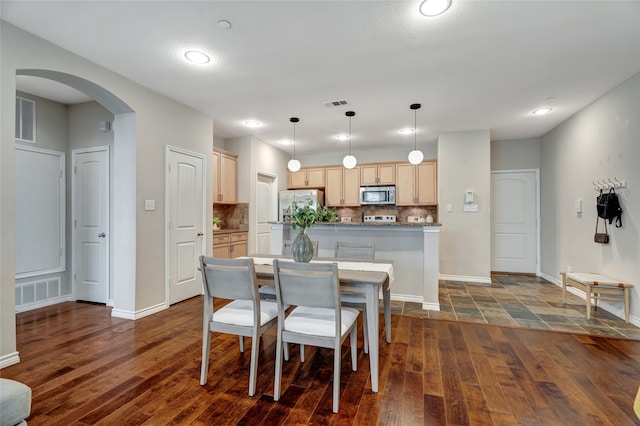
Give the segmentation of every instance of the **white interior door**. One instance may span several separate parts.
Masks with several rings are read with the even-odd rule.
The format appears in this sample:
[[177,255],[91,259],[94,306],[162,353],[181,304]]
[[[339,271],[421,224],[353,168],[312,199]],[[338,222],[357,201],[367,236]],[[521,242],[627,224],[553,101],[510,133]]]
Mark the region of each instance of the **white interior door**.
[[204,156],[169,148],[167,153],[168,169],[167,190],[169,239],[168,243],[169,285],[169,303],[173,304],[197,295],[202,294],[202,281],[200,273],[197,269],[200,256],[203,252],[205,204],[204,183]]
[[101,303],[107,303],[109,289],[109,243],[110,239],[109,224],[109,147],[100,147],[92,149],[72,151],[73,161],[72,189],[73,217],[73,278],[75,286],[75,299]]
[[256,252],[267,254],[271,253],[271,225],[269,222],[277,221],[277,206],[275,177],[270,175],[259,173],[257,178],[256,189],[256,244]]
[[492,184],[492,271],[523,273],[537,273],[538,245],[537,216],[537,171],[510,171],[508,172],[495,172],[491,174]]

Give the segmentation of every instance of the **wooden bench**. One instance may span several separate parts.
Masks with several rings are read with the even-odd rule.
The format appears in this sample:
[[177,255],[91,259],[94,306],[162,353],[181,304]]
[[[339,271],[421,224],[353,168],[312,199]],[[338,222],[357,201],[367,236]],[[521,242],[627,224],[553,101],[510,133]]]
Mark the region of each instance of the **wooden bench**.
[[624,301],[625,321],[629,324],[630,298],[630,290],[633,286],[632,284],[622,283],[617,280],[599,274],[591,273],[561,272],[563,297],[566,304],[566,286],[572,286],[580,289],[585,292],[587,320],[591,317],[591,300],[593,297],[595,304],[597,310],[599,300],[614,301]]

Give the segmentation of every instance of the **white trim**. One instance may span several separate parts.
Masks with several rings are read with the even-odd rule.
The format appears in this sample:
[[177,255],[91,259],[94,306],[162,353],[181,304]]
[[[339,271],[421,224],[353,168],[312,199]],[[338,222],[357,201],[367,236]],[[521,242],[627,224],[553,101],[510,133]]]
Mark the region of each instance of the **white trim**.
[[130,311],[118,309],[113,308],[111,315],[113,317],[134,320],[140,319],[147,316],[160,312],[169,308],[169,303],[161,303],[159,304],[135,311]]
[[541,273],[537,275],[556,285],[561,286],[562,284],[561,280],[559,279],[543,273]]
[[165,232],[165,273],[164,277],[165,285],[164,305],[169,306],[170,294],[170,207],[169,199],[170,176],[168,172],[170,161],[169,157],[171,152],[177,153],[194,157],[202,161],[202,212],[202,220],[203,232],[201,244],[201,254],[206,256],[207,238],[209,234],[209,223],[206,219],[207,205],[207,199],[206,192],[208,187],[207,183],[208,170],[207,166],[206,155],[170,145],[166,145],[165,150],[165,163],[164,167],[165,181],[165,222],[164,228]]
[[58,157],[60,166],[59,168],[60,174],[59,180],[60,202],[59,210],[60,217],[59,230],[60,246],[61,254],[59,257],[59,266],[55,268],[51,269],[24,272],[15,274],[15,279],[21,279],[40,276],[57,273],[66,272],[66,243],[67,239],[66,234],[66,154],[63,152],[40,148],[21,145],[15,145],[15,150],[19,150],[26,151]]
[[106,269],[106,291],[105,300],[110,300],[111,281],[111,253],[110,249],[111,231],[111,158],[110,145],[76,149],[72,150],[71,173],[71,246],[71,272],[69,278],[71,286],[71,293],[74,301],[76,297],[77,285],[75,277],[76,271],[76,254],[75,239],[77,230],[73,224],[76,219],[76,194],[77,176],[75,172],[77,163],[77,155],[82,154],[96,152],[106,152],[107,190],[106,221],[107,228],[106,233],[108,236],[105,241],[106,245],[107,260]]
[[391,293],[390,298],[393,301],[411,302],[423,304],[423,297],[414,295]]
[[479,277],[467,276],[451,275],[447,275],[439,274],[439,280],[458,281],[468,282],[485,283],[489,284],[492,282],[490,277]]
[[536,184],[535,192],[536,200],[536,275],[541,276],[541,231],[540,188],[540,168],[536,169],[519,169],[497,170],[492,170],[489,174],[518,173],[529,173],[534,172]]
[[76,300],[70,295],[64,295],[55,298],[51,298],[38,302],[24,305],[16,306],[16,313],[20,313],[25,312],[44,307],[49,306],[55,305],[61,303],[73,301]]
[[20,363],[19,352],[16,351],[5,355],[0,356],[0,369],[16,364]]
[[432,303],[422,303],[422,308],[423,310],[440,311],[440,306],[438,302],[438,304]]

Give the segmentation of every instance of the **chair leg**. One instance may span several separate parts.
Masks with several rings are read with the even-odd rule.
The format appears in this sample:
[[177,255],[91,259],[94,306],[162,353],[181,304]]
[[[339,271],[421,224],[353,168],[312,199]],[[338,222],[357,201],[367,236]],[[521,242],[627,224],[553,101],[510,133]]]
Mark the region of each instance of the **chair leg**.
[[[351,354],[352,368],[353,371],[357,371],[357,326],[355,323],[350,333]],[[365,329],[365,336],[367,334]]]
[[369,353],[369,345],[367,329],[368,330],[367,324],[366,305],[363,305],[362,309],[363,313],[363,332],[364,340],[363,338],[364,344],[364,353]]
[[249,392],[249,396],[254,396],[256,388],[257,374],[258,367],[259,347],[259,337],[257,331],[255,331],[252,340],[250,372]]
[[334,374],[333,381],[334,379],[333,388],[333,412],[337,413],[339,408],[340,388],[340,383],[341,361],[341,345],[334,348]]
[[[274,390],[274,401],[278,401],[280,396],[281,381],[282,371],[282,364],[283,346],[282,337],[280,331],[278,331],[276,350],[276,363],[275,367]],[[285,347],[288,343],[284,343]]]
[[288,343],[283,345],[284,353],[284,359],[285,361],[289,361],[289,350]]
[[244,340],[243,336],[239,336],[239,340],[240,350],[241,353],[244,353]]
[[300,354],[301,362],[303,362],[305,361],[304,352],[304,346],[302,343],[300,346]]
[[202,358],[201,373],[200,384],[205,385],[207,381],[210,350],[211,333],[207,329],[203,335]]

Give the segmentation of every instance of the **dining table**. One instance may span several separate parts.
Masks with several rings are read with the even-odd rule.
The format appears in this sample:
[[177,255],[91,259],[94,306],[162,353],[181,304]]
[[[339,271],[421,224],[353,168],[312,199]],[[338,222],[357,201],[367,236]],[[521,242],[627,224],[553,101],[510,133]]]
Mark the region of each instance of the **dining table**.
[[[390,290],[394,277],[392,261],[380,260],[316,257],[310,262],[337,262],[340,287],[340,291],[364,295],[366,300],[367,332],[369,344],[369,354],[372,391],[378,393],[379,363],[379,298],[380,290],[382,290],[383,308],[387,343],[391,343],[390,304]],[[273,259],[293,260],[291,256],[283,255],[255,254],[246,257],[253,258],[257,279],[261,285],[273,285]]]

